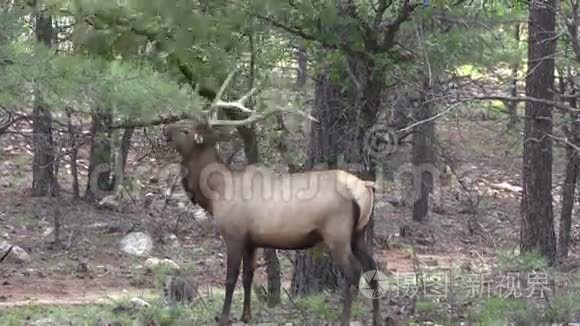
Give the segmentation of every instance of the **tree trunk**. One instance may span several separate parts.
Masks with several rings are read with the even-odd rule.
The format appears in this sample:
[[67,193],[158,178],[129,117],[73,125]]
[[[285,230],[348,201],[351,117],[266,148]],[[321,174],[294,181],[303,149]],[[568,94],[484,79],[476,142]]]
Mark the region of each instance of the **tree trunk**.
[[131,142],[134,132],[135,128],[129,128],[124,130],[123,134],[120,141],[119,148],[115,161],[114,172],[111,183],[112,183],[112,187],[115,192],[123,185],[123,181],[125,176],[125,172],[129,151],[131,146]]
[[89,201],[95,202],[100,200],[113,190],[114,184],[112,178],[112,149],[110,135],[110,127],[112,123],[112,115],[97,107],[92,113],[92,124],[91,128],[92,140],[89,160],[88,177],[88,181],[85,195],[85,199]]
[[[315,105],[313,115],[321,122],[312,124],[310,139],[309,158],[305,164],[305,170],[311,170],[321,165],[325,168],[344,168],[338,164],[344,161],[343,153],[348,153],[353,146],[355,138],[352,132],[356,129],[352,125],[356,120],[355,111],[347,106],[348,100],[341,90],[342,86],[339,81],[330,80],[330,73],[324,72],[317,79],[315,93]],[[319,249],[311,249],[306,251],[296,252],[294,263],[294,272],[292,282],[292,293],[296,295],[305,295],[318,292],[327,289],[336,289],[339,284],[339,269],[328,254],[319,252]]]
[[[414,221],[423,222],[426,220],[429,210],[429,196],[433,189],[434,178],[438,177],[436,166],[435,141],[435,130],[434,121],[430,121],[421,124],[413,130],[412,158],[413,168],[413,197],[406,200],[412,200],[413,204],[413,208],[412,217]],[[417,101],[417,105],[415,109],[415,120],[419,122],[433,117],[433,101],[421,94],[421,98]],[[431,93],[429,82],[425,79],[422,94],[427,94]]]
[[296,89],[303,89],[306,83],[307,79],[307,75],[308,59],[307,52],[304,41],[300,41],[300,42],[296,49],[298,69],[296,81]]
[[68,108],[66,109],[67,116],[67,125],[69,136],[69,153],[71,170],[71,174],[73,179],[72,184],[72,189],[74,198],[79,198],[80,194],[78,168],[77,159],[78,161],[78,155],[77,134],[72,121],[72,109]]
[[[559,236],[559,258],[565,258],[568,256],[571,234],[572,220],[572,214],[574,206],[576,184],[578,176],[578,154],[576,150],[573,146],[568,145],[566,149],[568,162],[566,168],[564,184],[562,188],[562,207],[560,219]],[[566,136],[575,146],[580,146],[580,115],[576,113],[571,115],[571,124]],[[570,105],[573,109],[577,107],[576,99],[570,99]],[[571,95],[576,94],[575,87],[573,83],[571,89]]]
[[[358,176],[365,180],[377,180],[376,170],[377,164],[383,162],[377,162],[369,154],[369,149],[365,143],[365,138],[367,131],[371,129],[377,122],[378,113],[382,105],[382,92],[385,86],[383,74],[375,71],[375,66],[374,62],[362,61],[358,58],[350,58],[351,66],[356,66],[355,72],[361,88],[356,93],[355,107],[359,115],[357,123],[358,123],[357,137],[358,142],[356,163],[359,164],[361,169]],[[372,213],[365,233],[366,243],[368,250],[372,254],[374,246],[374,228],[375,222],[374,213]]]
[[339,288],[338,277],[339,273],[338,268],[332,259],[326,254],[315,249],[304,251],[296,251],[293,266],[294,271],[291,286],[291,293],[294,295],[309,295],[315,293],[319,293],[327,289],[335,290]]
[[[517,113],[517,109],[518,101],[508,101],[507,106],[509,117],[508,128],[512,128],[518,124],[519,120]],[[518,80],[519,60],[518,60],[512,65],[511,78],[512,78],[511,83],[510,95],[513,97],[517,97],[517,84]],[[519,45],[520,39],[520,24],[516,22],[515,26],[514,35],[516,43]]]
[[[52,115],[48,107],[43,101],[39,88],[42,85],[35,85],[35,91],[33,113],[33,164],[32,169],[33,173],[32,188],[32,196],[51,196],[55,195],[58,187],[56,177],[54,172],[55,166],[55,162],[52,131]],[[48,47],[52,46],[54,32],[53,34],[52,18],[44,12],[40,11],[37,4],[34,4],[35,30],[37,41],[43,43]]]
[[121,172],[124,174],[128,157],[129,149],[130,151],[132,137],[134,133],[135,128],[130,128],[125,130],[122,137],[120,146],[121,164]]
[[[551,135],[553,127],[551,106],[542,103],[532,102],[526,102],[526,115],[524,137],[523,164],[523,190],[521,206],[522,221],[520,245],[522,253],[536,250],[548,259],[550,263],[554,262],[556,254],[556,244],[553,221],[552,193],[552,141],[547,135]],[[526,95],[530,97],[552,100],[553,96],[554,74],[554,58],[557,40],[555,29],[556,1],[552,0],[545,1],[533,0],[530,7],[528,28],[529,32],[528,69],[526,80]]]
[[559,238],[559,258],[565,258],[568,256],[570,239],[571,235],[572,213],[574,205],[575,193],[578,171],[576,152],[571,146],[568,146],[567,151],[567,158],[568,160],[566,168],[564,184],[562,188],[562,207],[560,219]]

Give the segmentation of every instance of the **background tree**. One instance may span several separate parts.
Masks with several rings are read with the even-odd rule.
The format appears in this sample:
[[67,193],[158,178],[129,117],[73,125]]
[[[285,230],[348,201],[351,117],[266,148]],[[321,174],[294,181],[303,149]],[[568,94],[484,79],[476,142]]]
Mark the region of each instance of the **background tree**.
[[560,74],[560,94],[568,96],[568,101],[572,111],[564,114],[568,114],[570,123],[565,127],[565,136],[569,142],[565,144],[567,161],[565,173],[565,178],[562,190],[562,206],[560,218],[558,242],[559,252],[559,257],[564,259],[568,256],[572,229],[572,215],[575,199],[575,193],[578,176],[578,150],[580,143],[580,122],[578,113],[572,110],[577,109],[578,82],[577,77],[579,72],[577,67],[580,63],[580,2],[575,0],[568,3],[563,1],[560,17],[564,22],[565,29],[568,37],[564,38],[563,43],[566,55],[562,61],[563,68]]
[[[52,114],[50,109],[42,96],[42,91],[36,89],[35,93],[33,115],[33,149],[34,153],[33,162],[33,171],[32,192],[33,196],[40,196],[55,195],[58,187],[57,181],[55,175],[55,164],[52,128]],[[50,49],[55,41],[55,32],[53,26],[53,19],[47,11],[45,6],[40,1],[33,1],[31,4],[35,25],[35,33],[37,41],[43,44]],[[38,54],[51,55],[49,51],[43,51]],[[38,88],[43,86],[37,83],[34,87]],[[40,56],[36,59],[41,60],[46,59]]]
[[[554,262],[556,255],[556,243],[553,222],[552,193],[552,140],[547,135],[552,135],[553,121],[553,115],[550,105],[536,102],[526,102],[526,117],[524,133],[523,170],[523,190],[521,206],[522,212],[521,251],[539,250],[550,262]],[[556,15],[557,7],[555,1],[539,1],[533,0],[530,5],[528,29],[529,33],[528,64],[528,71],[526,79],[526,96],[548,100],[553,100],[553,93],[555,61],[555,53],[557,41],[556,34]]]

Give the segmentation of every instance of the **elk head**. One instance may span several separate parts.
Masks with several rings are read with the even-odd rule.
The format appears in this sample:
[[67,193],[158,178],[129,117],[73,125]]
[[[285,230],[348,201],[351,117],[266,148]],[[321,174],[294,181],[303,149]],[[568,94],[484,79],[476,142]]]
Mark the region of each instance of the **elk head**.
[[[166,127],[163,132],[167,142],[171,144],[183,158],[190,157],[194,152],[214,147],[218,141],[229,138],[229,133],[222,127],[237,127],[249,124],[265,118],[265,115],[247,107],[244,103],[256,92],[257,88],[253,88],[239,99],[235,101],[226,101],[222,100],[223,93],[233,77],[235,72],[231,72],[228,76],[218,91],[214,100],[207,109],[202,111],[200,116],[192,120],[186,121],[181,121]],[[217,118],[219,109],[234,110],[247,116],[239,120],[222,120]],[[311,120],[318,121],[309,115],[304,115]]]
[[206,120],[186,120],[168,126],[163,130],[163,134],[167,142],[172,145],[183,158],[190,157],[193,153],[201,151],[207,148],[213,148],[219,139],[218,133],[213,130]]

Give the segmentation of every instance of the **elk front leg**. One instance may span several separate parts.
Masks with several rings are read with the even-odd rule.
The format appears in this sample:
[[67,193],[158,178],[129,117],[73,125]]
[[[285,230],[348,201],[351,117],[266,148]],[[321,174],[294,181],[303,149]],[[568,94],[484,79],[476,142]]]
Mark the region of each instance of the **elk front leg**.
[[251,320],[251,304],[252,282],[255,268],[256,258],[256,249],[252,246],[248,246],[244,252],[243,261],[243,273],[242,280],[243,278],[244,296],[243,311],[241,319],[242,322],[247,323]]
[[223,326],[230,324],[229,317],[230,313],[233,294],[237,281],[239,274],[242,257],[242,249],[238,249],[243,247],[243,245],[239,243],[226,243],[227,251],[227,261],[226,282],[225,286],[226,290],[224,303],[222,313],[220,318],[217,325]]

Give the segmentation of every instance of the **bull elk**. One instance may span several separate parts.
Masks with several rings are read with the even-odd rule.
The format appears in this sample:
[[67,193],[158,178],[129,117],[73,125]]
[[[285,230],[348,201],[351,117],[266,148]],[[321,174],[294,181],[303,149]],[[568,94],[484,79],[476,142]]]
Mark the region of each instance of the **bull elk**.
[[[341,170],[313,171],[303,173],[277,174],[265,168],[252,166],[236,171],[229,169],[219,155],[216,148],[219,137],[214,126],[238,126],[256,121],[263,117],[260,113],[246,107],[243,102],[252,95],[254,89],[237,101],[229,103],[220,99],[233,74],[229,75],[206,113],[219,109],[236,109],[249,115],[243,120],[213,120],[210,115],[187,122],[180,122],[166,127],[163,132],[166,139],[176,150],[181,158],[182,184],[191,201],[207,210],[214,218],[227,250],[227,269],[225,298],[221,315],[218,321],[219,325],[228,325],[233,293],[243,259],[243,276],[244,300],[241,320],[246,323],[251,319],[251,287],[255,266],[257,248],[269,248],[293,250],[310,248],[319,244],[326,246],[346,278],[341,325],[348,325],[350,321],[353,287],[357,286],[362,267],[365,271],[376,270],[376,262],[366,249],[364,235],[374,204],[374,183],[362,180],[351,174]],[[378,325],[380,319],[379,300],[373,298],[373,324]],[[376,291],[379,285],[374,279],[369,285]]]

